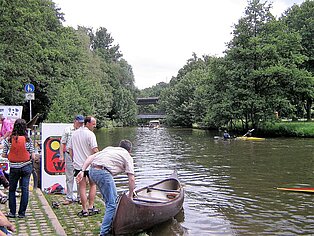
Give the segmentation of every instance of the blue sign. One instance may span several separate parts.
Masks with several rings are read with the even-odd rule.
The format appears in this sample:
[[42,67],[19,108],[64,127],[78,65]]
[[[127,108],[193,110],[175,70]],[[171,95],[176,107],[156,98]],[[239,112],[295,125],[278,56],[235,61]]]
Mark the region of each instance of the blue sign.
[[35,88],[33,84],[26,84],[24,90],[25,88],[25,92],[29,93],[33,93],[35,89]]

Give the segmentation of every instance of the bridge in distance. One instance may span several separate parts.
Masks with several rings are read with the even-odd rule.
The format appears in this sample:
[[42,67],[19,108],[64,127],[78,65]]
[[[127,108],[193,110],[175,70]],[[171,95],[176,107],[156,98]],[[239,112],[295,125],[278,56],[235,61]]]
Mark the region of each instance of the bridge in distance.
[[[136,104],[140,106],[143,105],[158,104],[159,100],[159,97],[148,97],[144,98],[137,98]],[[137,117],[139,119],[164,119],[166,116],[164,112],[157,112],[159,113],[143,114],[138,114]]]

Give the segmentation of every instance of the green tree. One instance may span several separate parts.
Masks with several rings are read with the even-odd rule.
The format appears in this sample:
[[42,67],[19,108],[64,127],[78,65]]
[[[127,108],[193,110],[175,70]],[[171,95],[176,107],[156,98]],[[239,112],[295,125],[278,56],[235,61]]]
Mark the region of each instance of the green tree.
[[134,98],[130,91],[124,88],[120,88],[114,91],[114,99],[113,108],[112,110],[113,116],[112,118],[123,126],[132,125],[134,125],[136,121],[137,108],[135,102],[134,103]]
[[[79,51],[76,46],[78,41],[73,31],[63,27],[61,23],[63,16],[50,0],[17,0],[15,1],[1,1],[0,12],[0,91],[3,103],[8,104],[24,105],[24,93],[23,88],[26,83],[33,83],[35,86],[35,100],[33,103],[34,113],[40,113],[46,116],[48,110],[57,93],[56,87],[59,83],[73,75],[77,68],[75,63],[80,56]],[[24,106],[24,110],[28,111],[28,106]]]
[[200,91],[196,89],[204,85],[200,83],[203,82],[209,76],[205,60],[197,57],[196,54],[193,54],[191,59],[188,60],[186,65],[179,71],[177,78],[172,78],[169,88],[164,90],[161,94],[161,106],[166,112],[166,119],[167,123],[171,125],[191,127],[193,123],[202,121],[202,117],[205,112],[205,108],[204,103],[201,102],[200,97]]
[[134,102],[134,95],[136,91],[132,69],[123,58],[119,50],[119,45],[113,45],[113,39],[107,32],[105,28],[100,28],[94,35],[91,29],[84,27],[79,27],[77,31],[70,27],[62,26],[63,15],[51,0],[18,0],[14,1],[0,1],[0,88],[1,98],[0,102],[4,104],[24,105],[24,110],[27,114],[28,108],[24,102],[24,93],[23,88],[26,83],[33,83],[35,87],[35,101],[33,101],[33,112],[43,114],[43,118],[53,122],[67,122],[72,120],[75,114],[94,115],[98,120],[98,125],[103,126],[113,108],[113,94],[122,87],[128,89],[133,97],[129,102],[130,107]]
[[102,27],[100,27],[100,28],[96,30],[95,34],[90,30],[89,29],[89,34],[91,41],[91,48],[95,51],[96,51],[98,55],[102,56],[106,62],[117,61],[123,56],[121,52],[118,50],[120,49],[119,45],[113,45],[114,39],[112,38],[110,33],[108,33],[106,28]]
[[[107,114],[107,118],[115,120],[119,123],[125,125],[133,123],[136,117],[137,109],[136,111],[135,100],[137,91],[134,85],[134,77],[132,67],[122,57],[122,55],[119,49],[119,45],[113,45],[114,40],[108,32],[106,28],[101,27],[94,33],[92,29],[85,28],[85,31],[90,39],[90,47],[93,53],[101,59],[101,72],[107,76],[100,80],[109,85],[112,96],[112,104],[111,109],[108,110]],[[123,97],[124,101],[120,101]]]
[[92,114],[93,112],[90,105],[90,101],[86,98],[81,96],[80,91],[78,84],[73,82],[69,80],[61,85],[61,83],[58,87],[59,92],[57,97],[54,101],[51,107],[51,111],[48,114],[47,118],[47,122],[60,122],[69,123],[73,121],[73,117],[78,114]]
[[314,1],[306,0],[299,6],[295,4],[285,12],[281,19],[288,27],[290,30],[298,32],[301,36],[302,54],[308,58],[301,65],[303,69],[304,69],[311,73],[306,77],[305,77],[301,87],[299,89],[299,93],[301,93],[301,104],[304,104],[307,116],[307,120],[311,120],[311,112],[313,103],[314,95],[314,46],[313,42],[314,34]]
[[[59,110],[67,110],[65,118],[72,119],[75,114],[92,115],[97,118],[97,127],[103,127],[106,122],[108,113],[111,109],[113,101],[112,100],[112,89],[109,83],[108,75],[103,72],[103,68],[106,64],[103,60],[90,50],[90,43],[89,36],[85,33],[87,32],[85,27],[80,27],[75,33],[79,40],[78,48],[81,50],[81,57],[76,62],[79,68],[71,81],[70,85],[65,81],[59,84],[62,89],[58,89],[57,95],[49,112],[49,120],[54,122],[59,121],[55,119],[56,117],[55,113],[59,113]],[[66,102],[62,102],[65,98],[72,100]],[[72,92],[75,96],[71,96],[67,89]],[[73,92],[73,88],[77,90]]]
[[[301,47],[299,34],[288,31],[284,24],[276,20],[270,12],[271,4],[262,3],[258,0],[254,0],[250,2],[245,11],[245,16],[240,19],[233,33],[234,37],[228,45],[226,53],[226,77],[222,78],[222,82],[226,84],[226,97],[232,101],[230,105],[233,119],[241,119],[246,130],[251,125],[257,129],[260,121],[264,121],[273,119],[275,110],[281,112],[287,115],[292,115],[288,112],[294,106],[289,98],[289,92],[297,82],[304,77],[297,66],[306,59],[300,54]],[[293,94],[297,93],[294,89]]]

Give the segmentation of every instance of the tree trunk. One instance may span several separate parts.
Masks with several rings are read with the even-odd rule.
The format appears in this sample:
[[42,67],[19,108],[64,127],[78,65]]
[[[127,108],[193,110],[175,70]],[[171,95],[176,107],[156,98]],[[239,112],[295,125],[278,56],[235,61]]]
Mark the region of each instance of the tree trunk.
[[306,107],[306,113],[307,121],[311,121],[311,112],[313,101],[313,100],[309,98],[308,100],[307,98]]

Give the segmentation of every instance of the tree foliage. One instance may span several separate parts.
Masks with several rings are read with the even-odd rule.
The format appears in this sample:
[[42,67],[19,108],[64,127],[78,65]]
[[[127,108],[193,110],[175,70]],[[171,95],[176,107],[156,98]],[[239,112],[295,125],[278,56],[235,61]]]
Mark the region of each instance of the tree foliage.
[[[118,45],[113,44],[114,40],[104,27],[100,27],[94,33],[93,29],[82,26],[76,30],[62,25],[63,15],[51,0],[17,0],[15,1],[2,1],[0,11],[0,58],[0,83],[1,103],[5,104],[24,105],[24,111],[28,112],[28,107],[24,100],[24,93],[23,88],[26,83],[31,83],[35,85],[35,100],[33,104],[34,113],[41,113],[44,119],[50,122],[70,122],[75,114],[92,115],[98,119],[98,126],[104,126],[109,117],[121,117],[121,110],[126,107],[118,107],[115,95],[120,93],[127,94],[125,103],[129,105],[130,111],[125,112],[129,114],[121,124],[126,124],[134,122],[136,112],[132,107],[135,103],[135,95],[137,91],[134,85],[134,79],[132,68],[123,58]],[[125,120],[130,118],[130,122]]]
[[205,64],[209,62],[209,57],[198,58],[194,52],[192,56],[193,57],[188,60],[186,65],[178,72],[178,76],[173,78],[170,82],[170,86],[161,93],[161,104],[162,108],[166,111],[167,117],[167,123],[171,125],[190,126],[195,122],[201,121],[203,115],[206,108],[206,103],[201,103],[202,99],[204,90],[200,88],[207,83],[202,83],[210,77],[210,72],[209,67]]
[[21,0],[15,1],[1,1],[0,28],[0,55],[1,59],[0,70],[0,86],[3,103],[20,105],[24,105],[24,93],[23,88],[26,83],[34,83],[35,87],[36,106],[34,106],[35,112],[45,113],[55,95],[54,86],[50,86],[52,80],[56,83],[62,80],[63,72],[73,64],[68,57],[68,52],[72,55],[77,55],[76,49],[72,47],[74,38],[66,36],[67,32],[62,26],[61,22],[62,16],[51,1],[47,0],[40,1],[36,0],[25,1]]
[[[227,93],[232,93],[230,100],[237,102],[231,105],[235,115],[232,119],[241,119],[246,129],[251,124],[254,128],[258,127],[260,121],[266,121],[274,118],[274,112],[279,111],[282,115],[291,116],[288,112],[294,104],[289,98],[289,94],[297,94],[295,87],[303,76],[297,66],[306,59],[301,53],[300,35],[296,33],[289,31],[285,25],[275,19],[270,12],[271,5],[268,5],[257,0],[253,0],[246,9],[246,15],[240,19],[234,30],[234,37],[228,46],[226,53],[226,60],[228,69],[227,74],[228,77],[225,82],[229,84]],[[241,115],[239,117],[239,110]]]
[[311,115],[314,96],[314,46],[313,42],[314,34],[314,1],[307,0],[299,6],[295,5],[288,9],[284,14],[281,19],[288,27],[289,30],[298,32],[301,36],[302,54],[308,58],[301,64],[301,67],[308,72],[308,76],[304,77],[302,83],[299,83],[298,89],[301,97],[294,99],[299,100],[299,107],[305,107],[307,120],[311,120]]
[[[202,60],[194,54],[170,82],[162,97],[162,103],[166,108],[168,121],[172,124],[189,126],[195,122],[204,124],[210,127],[216,127],[227,126],[232,127],[240,121],[244,130],[250,127],[258,128],[261,122],[272,121],[276,119],[275,112],[279,112],[280,116],[294,118],[302,116],[302,108],[307,102],[307,110],[310,111],[312,106],[309,102],[312,98],[313,91],[313,77],[308,69],[309,59],[312,55],[310,46],[305,54],[304,48],[308,45],[312,45],[312,29],[313,14],[312,7],[313,1],[307,1],[299,7],[295,6],[286,13],[291,19],[285,21],[276,19],[270,12],[272,5],[258,0],[253,0],[248,2],[244,15],[234,27],[232,40],[227,44],[227,49],[224,57],[220,58],[204,56]],[[297,28],[307,29],[300,33]],[[307,33],[308,38],[301,35]],[[297,25],[294,30],[292,25]]]
[[[97,118],[99,127],[105,127],[108,121],[122,125],[134,125],[137,112],[153,112],[162,110],[166,111],[168,125],[189,126],[196,123],[212,127],[228,126],[232,127],[240,121],[244,129],[251,127],[258,128],[261,122],[275,120],[274,112],[279,112],[280,117],[295,118],[303,117],[304,113],[310,121],[314,95],[313,63],[314,1],[306,0],[299,6],[295,5],[285,11],[281,18],[276,19],[270,12],[272,5],[260,0],[249,0],[244,14],[234,26],[233,37],[227,45],[224,57],[204,56],[199,58],[195,53],[171,80],[169,84],[161,83],[151,88],[140,91],[134,86],[134,77],[132,68],[124,58],[119,46],[105,27],[96,29],[80,26],[76,29],[62,26],[63,15],[51,0],[21,0],[9,1],[5,0],[0,2],[0,103],[7,105],[24,105],[24,117],[28,117],[28,103],[25,102],[23,89],[26,83],[35,84],[35,100],[32,104],[34,113],[41,113],[47,122],[71,122],[75,114],[92,115]],[[160,97],[160,104],[137,108],[135,102],[137,97]]]

